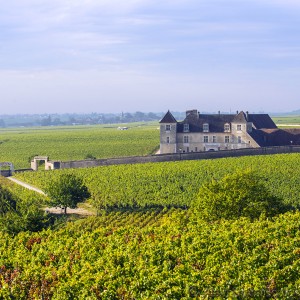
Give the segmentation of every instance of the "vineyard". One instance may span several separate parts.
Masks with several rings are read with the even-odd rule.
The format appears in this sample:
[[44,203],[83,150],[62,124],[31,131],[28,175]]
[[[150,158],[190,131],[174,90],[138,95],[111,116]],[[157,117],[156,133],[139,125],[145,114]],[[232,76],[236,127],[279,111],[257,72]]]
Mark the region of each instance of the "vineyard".
[[42,171],[30,173],[17,174],[17,178],[44,189],[47,185],[57,174],[66,173],[72,173],[82,177],[92,195],[90,202],[98,209],[133,208],[139,208],[156,207],[161,208],[178,207],[185,208],[190,206],[191,202],[195,199],[201,185],[213,179],[220,179],[225,175],[240,170],[250,169],[256,174],[264,178],[265,184],[271,193],[282,199],[284,203],[295,207],[299,207],[299,202],[300,154],[283,154],[279,155],[257,156],[197,161],[185,161],[149,164],[111,166],[82,169],[47,171]]
[[[264,215],[254,220],[242,217],[232,220],[203,218],[192,205],[199,195],[200,187],[212,180],[220,182],[224,176],[238,171],[249,170],[251,175],[260,177],[267,190],[289,206],[299,207],[300,154],[282,154],[197,161],[186,161],[98,167],[85,169],[71,169],[22,173],[16,175],[19,179],[44,189],[59,175],[71,173],[82,178],[92,195],[89,201],[98,210],[98,216],[51,223],[44,229],[29,228],[13,235],[0,230],[0,299],[193,299],[300,299],[300,212],[296,210],[268,218]],[[36,201],[41,204],[45,203],[45,198],[34,198],[33,192],[17,187],[3,179],[0,184],[5,185],[26,204]]]
[[288,213],[269,220],[263,218],[255,222],[244,219],[206,223],[196,218],[190,213],[176,209],[168,210],[130,213],[126,212],[109,213],[101,217],[94,217],[67,224],[65,228],[54,231],[48,230],[37,233],[24,232],[13,237],[0,232],[0,299],[196,299],[299,299],[300,295],[300,212]]
[[155,125],[147,125],[131,124],[131,127],[127,130],[122,131],[117,129],[118,125],[113,126],[109,129],[102,126],[86,126],[31,128],[0,129],[0,161],[8,161],[13,163],[16,168],[30,168],[30,158],[35,155],[49,156],[53,160],[81,160],[89,156],[100,158],[117,157],[139,155],[145,155],[153,153],[159,147],[159,131]]

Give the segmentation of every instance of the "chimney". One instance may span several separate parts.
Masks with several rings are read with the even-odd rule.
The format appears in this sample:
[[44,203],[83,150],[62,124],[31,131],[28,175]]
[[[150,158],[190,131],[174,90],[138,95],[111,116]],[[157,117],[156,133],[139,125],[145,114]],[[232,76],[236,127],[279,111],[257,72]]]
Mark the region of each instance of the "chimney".
[[218,115],[220,116],[220,111],[218,111]]
[[187,110],[186,113],[186,117],[190,115],[193,115],[197,116],[198,114],[197,110],[195,109],[191,110]]
[[238,114],[239,113],[237,109],[236,114]]
[[246,119],[248,122],[249,118],[249,113],[250,112],[246,111]]

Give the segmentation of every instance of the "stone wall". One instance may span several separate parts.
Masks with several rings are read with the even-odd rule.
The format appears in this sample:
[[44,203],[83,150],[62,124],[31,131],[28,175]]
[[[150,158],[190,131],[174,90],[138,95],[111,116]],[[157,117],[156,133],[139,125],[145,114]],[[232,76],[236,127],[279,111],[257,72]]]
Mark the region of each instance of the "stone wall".
[[12,171],[10,170],[0,170],[0,174],[1,176],[8,177],[12,175]]
[[165,154],[146,156],[139,156],[119,158],[104,159],[88,160],[74,161],[60,162],[60,169],[73,168],[83,168],[101,166],[109,165],[130,164],[142,163],[155,162],[164,162],[186,160],[194,160],[209,159],[231,157],[235,157],[257,155],[279,154],[284,153],[293,153],[300,152],[300,146],[281,146],[277,147],[251,148],[245,149],[227,150],[219,151],[199,152],[187,153]]

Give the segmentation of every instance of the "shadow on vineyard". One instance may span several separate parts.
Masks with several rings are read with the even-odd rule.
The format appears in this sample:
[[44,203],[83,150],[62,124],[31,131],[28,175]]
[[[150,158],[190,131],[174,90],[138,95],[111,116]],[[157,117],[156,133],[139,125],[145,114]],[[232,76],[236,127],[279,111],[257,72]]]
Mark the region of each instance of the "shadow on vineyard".
[[137,205],[132,205],[128,204],[125,206],[121,206],[117,205],[113,206],[103,207],[97,210],[97,215],[104,215],[108,213],[120,212],[135,213],[139,212],[156,211],[160,212],[161,211],[167,211],[170,209],[187,210],[190,208],[186,206],[172,205],[164,205],[166,206],[160,205],[147,205],[144,207],[140,207]]

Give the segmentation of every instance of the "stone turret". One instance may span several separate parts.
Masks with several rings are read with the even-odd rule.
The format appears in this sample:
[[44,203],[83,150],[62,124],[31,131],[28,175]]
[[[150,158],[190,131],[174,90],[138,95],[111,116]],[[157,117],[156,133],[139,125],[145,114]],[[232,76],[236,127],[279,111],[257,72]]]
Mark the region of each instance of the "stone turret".
[[176,148],[177,142],[177,122],[173,115],[172,115],[170,111],[169,110],[166,114],[159,123],[160,123],[160,152],[161,154],[166,153],[176,153],[177,151],[177,146]]

